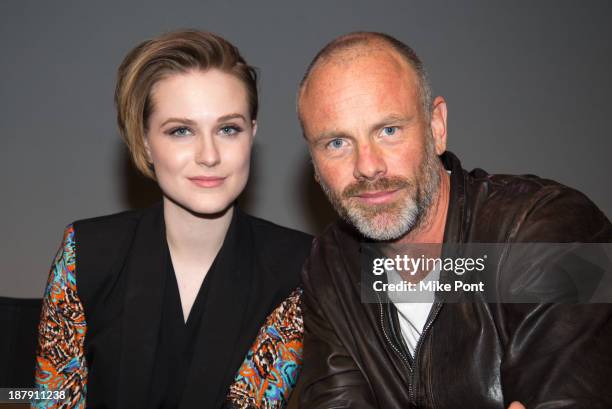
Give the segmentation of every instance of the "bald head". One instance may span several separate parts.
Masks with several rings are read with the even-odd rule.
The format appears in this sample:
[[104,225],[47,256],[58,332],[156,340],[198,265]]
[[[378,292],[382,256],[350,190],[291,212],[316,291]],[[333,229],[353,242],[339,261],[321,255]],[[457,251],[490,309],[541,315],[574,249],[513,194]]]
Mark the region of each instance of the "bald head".
[[432,91],[425,70],[421,61],[414,51],[408,46],[395,38],[386,34],[373,32],[355,32],[338,37],[326,45],[314,58],[308,67],[300,83],[297,102],[298,116],[304,130],[304,126],[301,109],[301,100],[309,86],[310,81],[320,73],[323,78],[325,69],[333,66],[348,70],[356,61],[374,54],[388,55],[384,62],[402,65],[405,70],[413,71],[407,75],[416,77],[416,88],[421,107],[421,111],[427,121],[430,117],[432,106]]

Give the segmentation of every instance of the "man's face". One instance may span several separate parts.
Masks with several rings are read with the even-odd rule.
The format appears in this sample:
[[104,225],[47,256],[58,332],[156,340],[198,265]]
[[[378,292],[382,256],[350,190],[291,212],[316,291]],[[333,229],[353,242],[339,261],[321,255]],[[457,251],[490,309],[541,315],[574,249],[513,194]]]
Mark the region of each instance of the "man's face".
[[384,49],[351,55],[346,59],[324,62],[313,70],[300,97],[300,111],[305,134],[308,141],[317,179],[338,213],[354,225],[364,236],[377,240],[394,240],[411,231],[422,222],[438,191],[441,165],[437,155],[443,152],[444,144],[434,140],[430,124],[421,109],[416,75],[411,67],[392,52]]

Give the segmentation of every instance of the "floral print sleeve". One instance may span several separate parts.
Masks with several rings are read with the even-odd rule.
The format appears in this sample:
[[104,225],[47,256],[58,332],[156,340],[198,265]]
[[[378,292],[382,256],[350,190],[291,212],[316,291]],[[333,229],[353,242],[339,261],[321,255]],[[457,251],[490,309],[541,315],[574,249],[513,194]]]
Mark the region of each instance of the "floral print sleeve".
[[63,391],[64,399],[32,401],[32,408],[85,408],[87,373],[84,355],[84,344],[86,325],[83,307],[76,290],[76,277],[74,229],[70,224],[65,230],[62,246],[59,250],[52,265],[44,295],[38,337],[35,379],[36,387],[42,390],[54,390]]
[[298,288],[280,305],[270,314],[261,328],[254,343],[248,352],[228,393],[226,407],[240,409],[278,409],[286,406],[300,371],[302,361],[303,339],[303,322],[300,304],[302,289]]

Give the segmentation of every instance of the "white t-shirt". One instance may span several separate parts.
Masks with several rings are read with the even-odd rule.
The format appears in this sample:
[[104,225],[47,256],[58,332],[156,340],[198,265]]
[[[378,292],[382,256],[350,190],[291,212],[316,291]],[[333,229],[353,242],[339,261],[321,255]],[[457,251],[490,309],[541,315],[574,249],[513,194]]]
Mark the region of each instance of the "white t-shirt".
[[[420,293],[419,298],[423,302],[402,302],[401,297],[389,292],[389,297],[396,307],[402,335],[410,352],[413,357],[419,339],[422,333],[433,304],[434,298],[434,293],[428,294]],[[397,283],[402,280],[401,276],[395,271],[391,271],[387,273],[388,283]],[[435,269],[429,273],[422,281],[439,280],[439,270]]]
[[[419,300],[423,302],[401,302],[401,297],[396,296],[392,293],[389,293],[389,297],[396,307],[402,335],[409,349],[410,353],[413,357],[419,339],[423,331],[426,322],[432,308],[435,295],[434,293],[427,294],[419,293]],[[397,283],[402,280],[401,276],[395,271],[390,271],[387,275],[388,283]],[[433,269],[422,281],[439,280],[440,273],[439,269]],[[447,173],[450,175],[451,171],[447,169]]]

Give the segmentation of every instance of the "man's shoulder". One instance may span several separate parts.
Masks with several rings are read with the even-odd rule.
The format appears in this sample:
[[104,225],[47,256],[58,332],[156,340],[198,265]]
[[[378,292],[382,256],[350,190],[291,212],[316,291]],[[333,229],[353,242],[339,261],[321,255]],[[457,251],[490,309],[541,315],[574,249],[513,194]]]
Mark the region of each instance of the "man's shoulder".
[[467,175],[466,194],[474,216],[472,223],[488,223],[498,231],[506,234],[505,241],[542,241],[557,242],[580,241],[588,242],[595,241],[609,241],[612,229],[609,221],[600,209],[582,192],[558,182],[529,174],[525,175],[489,174],[479,169],[475,169]]
[[358,254],[359,250],[360,242],[364,240],[363,236],[350,224],[342,219],[339,219],[325,226],[321,234],[317,235],[313,240],[312,253],[322,257],[336,257],[341,254],[345,256],[350,257]]
[[359,265],[361,237],[352,226],[341,220],[339,220],[328,225],[321,234],[314,238],[311,251],[303,275],[304,282],[310,284],[311,288],[322,291],[326,289],[331,290],[336,286],[359,281]]
[[546,192],[550,192],[570,190],[575,191],[575,190],[554,180],[548,179],[532,174],[491,174],[477,167],[468,173],[468,179],[470,183],[477,184],[484,183],[488,184],[493,191],[508,194],[526,196]]

